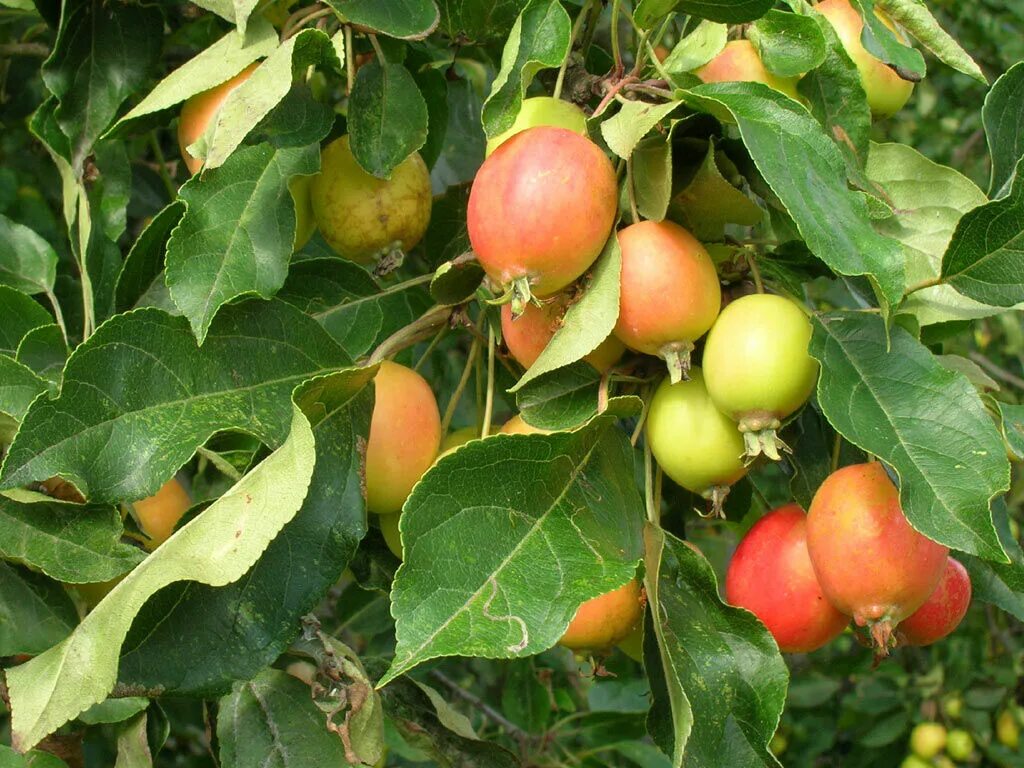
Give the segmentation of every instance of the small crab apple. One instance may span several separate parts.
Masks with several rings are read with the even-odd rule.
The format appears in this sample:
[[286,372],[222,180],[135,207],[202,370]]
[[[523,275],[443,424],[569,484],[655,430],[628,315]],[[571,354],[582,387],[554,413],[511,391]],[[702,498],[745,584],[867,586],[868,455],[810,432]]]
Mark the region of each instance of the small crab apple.
[[152,496],[135,502],[131,504],[134,516],[140,528],[149,538],[143,543],[147,549],[152,550],[157,548],[173,534],[176,526],[192,503],[188,493],[180,482],[175,478],[171,478]]
[[726,577],[726,600],[733,605],[747,609],[757,616],[773,636],[782,652],[803,653],[818,649],[837,637],[849,623],[849,618],[834,607],[823,594],[814,571],[807,548],[806,513],[796,504],[788,504],[767,514],[757,521],[740,542],[729,565]]
[[512,417],[501,427],[500,432],[503,434],[525,434],[523,435],[538,434],[546,435],[552,433],[551,431],[535,427],[526,422],[521,415],[517,414]]
[[596,144],[573,131],[561,127],[541,126],[525,130],[509,138],[484,161],[473,182],[467,209],[467,228],[472,247],[491,281],[505,291],[514,315],[519,315],[532,296],[547,297],[570,285],[593,264],[608,238],[617,213],[618,198],[616,174],[610,161]]
[[972,590],[970,578],[966,569],[960,562],[951,557],[947,561],[940,581],[926,601],[912,614],[901,622],[897,630],[897,635],[901,644],[917,646],[929,645],[951,634],[959,625],[965,616],[970,603]]
[[349,136],[342,136],[325,147],[321,154],[321,172],[312,178],[311,201],[316,223],[323,237],[333,250],[346,259],[365,264],[396,249],[408,252],[421,240],[429,223],[432,204],[432,193],[428,169],[421,156],[415,152],[393,169],[390,179],[379,179],[366,172],[357,162],[351,151]]
[[653,454],[666,474],[679,485],[711,501],[714,513],[719,514],[729,487],[746,474],[747,468],[743,460],[743,439],[734,422],[716,408],[705,387],[703,371],[695,367],[690,369],[690,379],[673,384],[667,379],[663,380],[651,399],[646,426],[646,434]]
[[646,600],[641,585],[635,578],[621,587],[586,601],[579,609],[558,643],[573,650],[586,650],[599,651],[607,649],[625,639],[641,620]]
[[[501,307],[501,318],[502,336],[512,356],[525,368],[530,368],[546,347],[560,326],[566,302],[560,298],[527,305],[519,317],[514,319],[511,306],[507,303]],[[625,351],[625,346],[614,335],[610,336],[582,359],[603,374],[616,364]]]
[[720,53],[707,63],[694,72],[704,83],[729,82],[761,82],[795,100],[800,100],[796,88],[799,77],[781,77],[773,74],[766,69],[756,48],[750,40],[743,39],[728,42]]
[[642,221],[624,228],[618,234],[622,263],[620,283],[620,310],[614,333],[625,345],[635,350],[665,358],[673,383],[686,377],[694,342],[713,326],[721,305],[721,291],[715,267],[705,248],[684,228],[670,221]]
[[388,548],[398,560],[403,560],[403,547],[399,527],[401,513],[393,514],[379,516],[379,524],[382,535]]
[[[912,93],[914,84],[900,77],[895,70],[867,51],[862,42],[863,20],[849,0],[823,0],[814,6],[814,10],[824,16],[835,30],[844,48],[858,70],[871,112],[878,117],[891,116],[904,106]],[[883,11],[875,9],[874,14],[906,44],[906,38],[898,32],[892,21]]]
[[436,400],[430,386],[422,376],[407,367],[388,361],[383,361],[375,377],[375,402],[366,450],[366,494],[368,511],[383,515],[399,512],[413,487],[437,457],[441,440],[441,420]]
[[807,518],[807,541],[810,557],[823,592],[837,609],[854,618],[857,625],[869,627],[878,654],[887,655],[892,633],[898,624],[916,611],[934,591],[946,567],[948,549],[922,535],[911,527],[900,506],[899,492],[879,461],[841,468],[827,477],[814,496]]
[[201,170],[204,161],[191,155],[186,149],[202,137],[210,123],[214,120],[228,97],[233,91],[249,78],[255,69],[259,66],[259,62],[254,62],[226,82],[191,97],[186,101],[181,111],[178,126],[178,139],[181,155],[190,173],[194,175]]
[[547,96],[525,98],[511,127],[487,141],[485,156],[489,157],[497,147],[513,136],[529,128],[540,126],[553,126],[568,129],[584,137],[588,136],[586,116],[580,108],[571,102],[558,98]]
[[754,457],[763,452],[775,461],[785,446],[775,433],[783,420],[802,406],[812,393],[818,375],[818,362],[807,353],[813,327],[808,318],[796,303],[784,297],[766,294],[750,294],[734,300],[723,309],[707,337],[702,362],[709,394],[717,407],[738,423],[744,438],[747,457]]

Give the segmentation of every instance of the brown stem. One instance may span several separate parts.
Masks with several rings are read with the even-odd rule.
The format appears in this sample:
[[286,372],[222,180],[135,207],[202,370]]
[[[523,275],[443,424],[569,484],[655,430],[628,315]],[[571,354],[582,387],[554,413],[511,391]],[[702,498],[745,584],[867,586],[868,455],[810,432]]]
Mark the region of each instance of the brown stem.
[[972,351],[968,353],[970,359],[985,369],[995,377],[1024,391],[1024,379],[1002,368],[977,351]]
[[0,57],[25,56],[47,58],[50,54],[50,50],[45,44],[27,42],[25,43],[12,43],[0,45]]
[[401,351],[433,335],[449,321],[453,311],[452,307],[435,306],[419,318],[396,332],[386,339],[373,351],[368,360],[368,364],[373,364],[389,358]]

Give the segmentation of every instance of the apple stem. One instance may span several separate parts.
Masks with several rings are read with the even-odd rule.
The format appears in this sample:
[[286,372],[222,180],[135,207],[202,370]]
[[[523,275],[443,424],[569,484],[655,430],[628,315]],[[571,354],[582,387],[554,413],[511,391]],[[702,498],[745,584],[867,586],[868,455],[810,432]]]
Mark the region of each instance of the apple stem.
[[568,46],[568,50],[559,70],[553,93],[553,97],[557,99],[560,98],[568,65],[572,57],[573,47],[580,30],[585,19],[589,14],[590,6],[592,0],[585,0],[575,21],[571,30]]
[[689,380],[690,356],[694,346],[692,342],[681,341],[679,342],[671,342],[661,347],[659,354],[665,360],[668,370],[671,383],[674,384],[684,380]]

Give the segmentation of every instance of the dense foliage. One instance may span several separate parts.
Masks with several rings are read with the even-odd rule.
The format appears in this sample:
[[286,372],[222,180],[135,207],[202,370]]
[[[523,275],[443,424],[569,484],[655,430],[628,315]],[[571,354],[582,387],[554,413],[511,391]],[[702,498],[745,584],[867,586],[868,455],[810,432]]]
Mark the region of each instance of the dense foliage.
[[1024,766],[1024,560],[1018,523],[1024,509],[1024,327],[1024,11],[1014,0],[823,0],[204,0],[145,4],[120,0],[0,0],[0,765],[13,767],[628,766]]

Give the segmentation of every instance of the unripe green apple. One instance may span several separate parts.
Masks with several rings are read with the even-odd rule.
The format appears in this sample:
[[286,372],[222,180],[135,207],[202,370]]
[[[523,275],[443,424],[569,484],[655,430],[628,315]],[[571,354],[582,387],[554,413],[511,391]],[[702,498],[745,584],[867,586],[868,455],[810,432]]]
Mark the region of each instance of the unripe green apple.
[[745,39],[728,42],[721,52],[705,65],[696,70],[695,74],[705,83],[726,82],[761,82],[795,100],[800,100],[796,88],[799,77],[780,77],[769,72],[765,67],[756,49],[751,41]]
[[401,513],[396,514],[382,515],[379,518],[380,530],[390,551],[400,560],[404,560],[403,553],[403,548],[399,528],[399,522],[401,517]]
[[1008,709],[1001,712],[996,721],[996,735],[999,742],[1005,746],[1015,750],[1018,748],[1020,741],[1020,729],[1013,712]]
[[950,731],[947,738],[946,751],[951,758],[958,761],[967,760],[973,752],[975,747],[974,739],[968,731],[961,729],[955,729]]
[[957,719],[961,716],[963,708],[963,699],[957,694],[953,694],[946,697],[943,701],[942,706],[944,714],[951,719]]
[[[864,20],[848,0],[823,0],[813,7],[826,18],[835,30],[846,51],[858,69],[871,111],[877,117],[891,116],[905,105],[913,90],[913,83],[903,79],[889,66],[866,50],[861,40]],[[897,34],[901,41],[906,42],[905,38],[897,31],[892,21],[880,10],[873,11],[883,23]]]
[[296,176],[290,179],[288,186],[294,202],[296,218],[296,225],[292,251],[297,251],[306,245],[311,238],[316,228],[316,222],[311,202],[312,176]]
[[486,146],[485,157],[489,155],[507,139],[524,130],[537,126],[552,126],[565,128],[573,131],[584,137],[588,136],[586,116],[581,109],[571,102],[548,96],[525,98],[511,127],[490,139]]
[[914,754],[922,758],[930,759],[942,752],[946,745],[947,737],[947,731],[941,724],[933,722],[925,722],[919,724],[912,730],[910,738],[910,747]]

